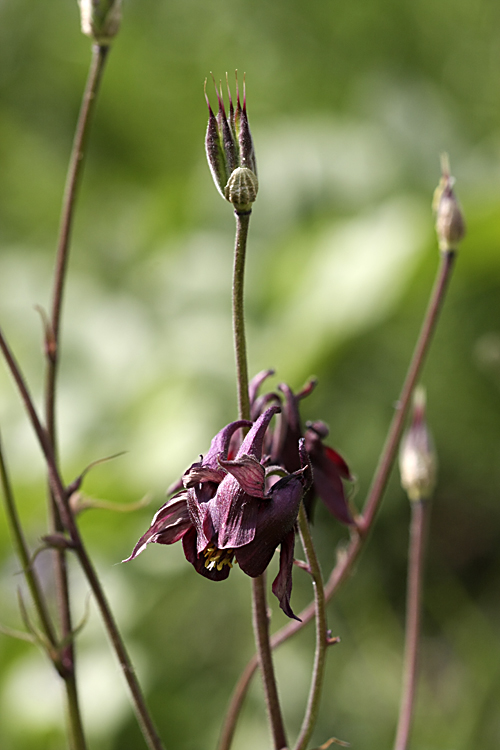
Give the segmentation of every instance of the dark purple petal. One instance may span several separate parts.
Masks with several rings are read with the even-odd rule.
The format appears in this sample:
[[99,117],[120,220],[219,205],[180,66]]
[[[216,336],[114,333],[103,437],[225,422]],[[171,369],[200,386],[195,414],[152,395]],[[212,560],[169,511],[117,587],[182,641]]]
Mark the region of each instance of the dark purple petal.
[[247,434],[236,456],[236,460],[240,458],[244,455],[249,455],[253,456],[260,461],[262,457],[262,453],[263,443],[266,431],[273,416],[280,411],[279,407],[273,406],[267,409],[257,420]]
[[123,561],[124,562],[131,560],[138,556],[149,543],[172,544],[179,540],[192,526],[192,522],[188,511],[186,493],[183,493],[173,498],[158,510],[153,519],[150,527],[146,533],[140,538],[129,558]]
[[198,554],[197,549],[196,529],[192,528],[184,535],[182,540],[183,548],[186,559],[192,564],[197,572],[210,580],[219,581],[227,578],[230,571],[230,565],[223,565],[220,570],[215,566],[211,568],[206,566],[207,559],[203,553]]
[[350,473],[345,463],[337,453],[327,446],[324,446],[317,432],[309,428],[306,432],[305,439],[305,447],[309,454],[313,469],[314,490],[332,514],[341,522],[348,525],[354,522],[348,505],[342,478],[346,473],[349,478]]
[[218,462],[218,458],[226,459],[228,450],[232,435],[237,429],[247,427],[252,427],[252,422],[245,420],[239,420],[230,423],[219,432],[213,439],[209,450],[202,462],[203,467],[213,468],[217,470],[219,467]]
[[260,372],[252,378],[249,384],[249,397],[250,403],[252,406],[257,397],[259,389],[264,381],[276,373],[273,369],[268,369]]
[[211,515],[213,499],[215,496],[215,489],[217,486],[211,483],[202,485],[201,490],[197,488],[190,488],[187,493],[187,506],[191,520],[197,535],[197,546],[198,552],[206,548],[214,535],[214,529]]
[[292,587],[292,575],[294,556],[295,530],[293,528],[286,536],[281,544],[280,553],[280,564],[279,571],[272,585],[273,594],[278,598],[281,608],[288,617],[301,621],[293,612],[290,605],[290,599]]
[[291,473],[300,469],[300,462],[298,452],[298,442],[302,435],[302,431],[298,406],[298,400],[288,385],[283,383],[278,386],[279,390],[284,394],[285,400],[281,415],[273,436],[272,457],[272,461],[285,467]]
[[[347,464],[340,454],[330,447],[325,445],[322,441],[328,437],[329,431],[328,427],[323,421],[316,421],[305,424],[307,428],[305,435],[309,452],[313,452],[316,445],[321,447],[326,454],[329,460],[336,464],[340,474],[344,479],[354,481]],[[314,439],[316,435],[320,440]]]
[[301,475],[295,474],[283,478],[272,487],[268,500],[262,501],[255,501],[257,508],[255,537],[252,542],[236,550],[236,558],[242,569],[247,575],[254,577],[261,575],[268,565],[277,547],[294,527],[303,493],[304,487],[304,481]]
[[210,482],[218,484],[224,478],[225,474],[223,471],[203,466],[202,463],[198,462],[191,465],[191,466],[184,474],[182,478],[183,485],[186,489],[194,487],[199,484]]
[[245,455],[234,461],[228,461],[220,460],[220,465],[230,474],[235,477],[242,489],[249,495],[262,499],[265,497],[265,470],[258,460],[252,456]]
[[253,423],[246,420],[238,420],[227,425],[220,431],[215,436],[212,440],[210,448],[205,457],[198,462],[193,463],[184,474],[182,480],[185,487],[192,487],[199,483],[208,482],[214,482],[219,483],[224,478],[225,472],[219,467],[218,458],[226,459],[233,434],[239,429],[243,427],[251,427]]
[[258,500],[252,498],[244,492],[237,480],[229,474],[219,486],[216,499],[213,505],[213,523],[218,532],[217,543],[218,548],[237,548],[246,545],[254,539],[255,535]]

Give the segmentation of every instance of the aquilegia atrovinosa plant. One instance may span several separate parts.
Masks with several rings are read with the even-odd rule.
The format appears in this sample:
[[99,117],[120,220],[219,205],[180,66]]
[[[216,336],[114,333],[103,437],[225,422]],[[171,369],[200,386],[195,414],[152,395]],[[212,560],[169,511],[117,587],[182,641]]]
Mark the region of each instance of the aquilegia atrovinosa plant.
[[[447,159],[443,160],[441,181],[435,197],[440,263],[421,331],[371,487],[361,513],[352,506],[349,489],[354,477],[344,459],[327,443],[328,429],[324,422],[301,423],[300,405],[317,384],[313,378],[298,393],[285,383],[265,393],[265,382],[274,373],[270,369],[249,378],[244,323],[244,269],[250,218],[258,193],[257,163],[247,115],[245,84],[240,93],[237,82],[234,100],[227,85],[227,106],[221,86],[215,85],[217,113],[213,111],[206,93],[209,117],[205,143],[209,166],[219,193],[233,206],[236,223],[232,307],[238,403],[238,415],[215,435],[208,451],[199,455],[204,446],[193,445],[193,458],[199,456],[172,488],[167,502],[160,508],[127,560],[132,560],[150,544],[182,544],[186,559],[202,577],[221,583],[236,565],[252,579],[253,617],[257,653],[239,680],[222,727],[219,750],[229,749],[245,694],[255,669],[260,668],[274,750],[308,748],[317,715],[328,647],[337,642],[328,629],[326,605],[350,572],[373,524],[399,445],[401,473],[412,507],[406,639],[402,696],[395,750],[407,748],[412,720],[419,635],[419,606],[427,519],[437,463],[425,419],[425,396],[422,389],[415,389],[454,264],[457,245],[464,233],[464,224],[454,192]],[[62,305],[77,194],[95,100],[113,38],[118,31],[121,17],[121,0],[80,0],[83,30],[93,41],[91,67],[77,126],[63,202],[50,313],[43,313],[46,369],[44,415],[38,413],[21,370],[4,335],[0,331],[0,348],[21,396],[45,457],[49,486],[49,528],[42,542],[54,551],[57,603],[48,601],[37,574],[16,505],[3,450],[0,449],[0,474],[8,521],[31,596],[31,607],[20,601],[26,632],[4,631],[33,641],[45,651],[64,684],[67,705],[69,745],[76,750],[88,748],[79,697],[74,641],[77,634],[71,613],[72,594],[68,576],[69,554],[75,556],[88,581],[129,688],[133,706],[147,746],[159,750],[163,746],[147,706],[122,637],[78,527],[78,493],[86,471],[69,485],[62,480],[56,422]],[[273,650],[314,618],[316,626],[316,648],[309,695],[299,736],[292,741],[284,724],[273,663]],[[316,557],[310,526],[314,503],[321,500],[335,518],[349,530],[350,540],[325,582]],[[279,570],[271,587],[288,622],[270,637],[265,571],[279,547]],[[301,612],[294,611],[292,590],[294,562],[306,570],[312,578],[314,601]],[[401,442],[404,424],[414,392],[414,413],[407,432]],[[299,535],[306,562],[294,560]],[[325,737],[324,747],[337,740]]]

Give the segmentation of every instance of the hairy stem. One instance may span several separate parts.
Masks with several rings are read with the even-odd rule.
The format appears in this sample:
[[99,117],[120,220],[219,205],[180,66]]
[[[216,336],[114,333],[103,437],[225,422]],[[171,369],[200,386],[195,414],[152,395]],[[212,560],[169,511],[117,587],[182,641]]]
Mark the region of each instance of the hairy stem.
[[[51,489],[63,526],[70,536],[73,550],[77,556],[97,603],[113,648],[118,658],[121,668],[130,691],[133,705],[138,722],[148,747],[152,750],[163,750],[163,746],[155,728],[130,659],[101,584],[86,549],[73,515],[69,507],[67,494],[59,472],[52,443],[46,429],[42,426],[22,373],[0,329],[0,348],[17,387],[40,445],[46,461]],[[72,701],[70,705],[74,709],[75,705]]]
[[322,577],[303,503],[301,503],[298,520],[300,536],[313,582],[316,630],[316,646],[313,672],[306,712],[300,732],[294,750],[306,750],[316,722],[319,709],[326,659],[326,652],[328,645],[328,640],[325,596]]
[[250,419],[250,409],[248,385],[249,384],[247,358],[245,329],[244,306],[244,280],[247,238],[250,218],[250,213],[239,214],[235,211],[236,223],[236,231],[233,274],[232,303],[233,325],[234,344],[236,363],[237,391],[239,419]]
[[407,603],[405,637],[405,647],[403,673],[403,685],[394,750],[407,750],[414,710],[415,697],[417,678],[417,663],[419,647],[422,584],[429,512],[430,505],[427,500],[411,501],[411,517],[408,570]]
[[[353,532],[349,546],[341,554],[325,586],[326,601],[330,600],[341,585],[347,578],[358,558],[365,541],[371,529],[397,453],[397,449],[410,403],[412,393],[423,366],[446,294],[456,255],[454,249],[441,253],[440,263],[424,319],[401,392],[400,396],[365,504],[363,513],[358,521],[357,528]],[[233,738],[236,724],[249,684],[258,665],[257,657],[255,655],[246,666],[235,688],[225,720],[221,735],[225,742],[219,746],[219,750],[228,750]],[[313,601],[299,615],[301,622],[295,621],[289,623],[275,633],[271,640],[272,649],[276,648],[298,632],[315,616],[315,605]]]

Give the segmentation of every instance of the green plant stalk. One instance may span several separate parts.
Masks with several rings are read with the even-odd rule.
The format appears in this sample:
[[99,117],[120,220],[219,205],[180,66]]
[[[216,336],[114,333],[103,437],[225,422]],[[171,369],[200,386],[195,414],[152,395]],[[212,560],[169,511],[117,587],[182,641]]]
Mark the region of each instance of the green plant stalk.
[[244,284],[246,249],[250,217],[250,213],[239,214],[235,210],[236,226],[236,233],[233,272],[232,302],[233,334],[236,364],[237,394],[239,419],[250,420],[249,384],[245,328],[244,303]]
[[[74,552],[77,556],[97,603],[113,648],[117,656],[132,697],[132,702],[138,723],[149,750],[163,750],[163,746],[150,716],[133,666],[126,649],[105,594],[79,532],[75,519],[70,509],[66,491],[58,469],[52,443],[46,429],[42,426],[22,373],[0,328],[0,348],[16,385],[45,458],[52,493],[64,528],[69,534]],[[75,704],[73,701],[70,708],[74,709]]]
[[[233,330],[236,367],[238,409],[239,419],[250,419],[249,387],[244,314],[244,281],[246,250],[250,217],[250,212],[239,213],[235,210],[236,224],[236,233],[233,272],[232,303]],[[259,664],[262,676],[267,709],[275,750],[281,750],[287,746],[284,726],[275,677],[269,634],[269,622],[266,597],[265,578],[264,574],[252,580],[253,622]]]
[[417,681],[417,667],[420,638],[420,630],[422,587],[430,504],[427,500],[411,501],[411,516],[409,550],[406,621],[405,632],[405,647],[403,669],[403,685],[394,750],[407,750],[414,711],[415,697]]
[[[441,253],[439,266],[422,325],[394,414],[387,435],[365,504],[363,512],[358,521],[347,549],[342,552],[325,586],[325,596],[327,603],[350,574],[370,532],[394,463],[405,420],[409,408],[413,390],[423,367],[425,360],[446,294],[456,258],[456,251],[452,249]],[[249,685],[258,665],[256,655],[247,664],[234,690],[221,733],[221,739],[218,750],[229,750],[233,738],[237,720]],[[289,623],[274,634],[271,640],[271,648],[276,648],[298,632],[311,621],[315,613],[315,605],[313,601],[299,615],[301,622],[295,621]]]
[[294,750],[305,750],[311,737],[318,716],[326,659],[326,653],[328,646],[328,633],[326,613],[326,603],[323,582],[319,562],[317,558],[303,502],[301,503],[298,520],[299,531],[313,583],[316,631],[316,646],[312,679],[305,717]]
[[[46,327],[46,342],[47,368],[45,390],[45,404],[47,432],[57,458],[56,403],[57,374],[60,357],[60,336],[62,305],[69,253],[71,233],[76,205],[77,192],[84,162],[85,149],[95,106],[96,96],[102,76],[109,47],[93,44],[91,62],[76,128],[68,169],[63,199],[55,266],[51,318]],[[62,639],[67,642],[61,655],[66,674],[65,678],[68,708],[69,726],[74,737],[73,744],[79,750],[85,746],[75,673],[74,641],[69,637],[72,631],[72,624],[66,550],[58,549],[54,551],[57,605],[61,624]],[[62,532],[64,527],[49,487],[51,528],[56,533]]]

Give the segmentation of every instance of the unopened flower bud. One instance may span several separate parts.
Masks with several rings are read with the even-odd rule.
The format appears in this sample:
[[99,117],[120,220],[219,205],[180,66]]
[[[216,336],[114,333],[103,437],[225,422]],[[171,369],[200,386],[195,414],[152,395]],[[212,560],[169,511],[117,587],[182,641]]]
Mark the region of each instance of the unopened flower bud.
[[213,179],[220,195],[233,204],[237,213],[249,212],[257,194],[258,188],[257,170],[254,149],[247,116],[245,87],[243,90],[243,102],[241,102],[237,83],[236,94],[236,103],[234,107],[228,84],[229,111],[227,115],[221,89],[216,91],[218,102],[217,117],[213,112],[205,90],[205,96],[209,112],[209,119],[205,141],[206,153]]
[[442,156],[442,176],[434,194],[433,203],[433,208],[436,214],[436,229],[440,250],[444,252],[457,249],[459,243],[465,235],[466,229],[464,218],[458,201],[454,192],[453,187],[455,180],[450,174],[448,158],[446,154]]
[[81,18],[81,27],[84,34],[91,37],[100,45],[108,45],[117,34],[121,22],[122,12],[122,0],[78,0],[80,6]]
[[436,483],[437,461],[432,438],[425,420],[425,390],[420,387],[415,390],[413,402],[413,412],[411,424],[402,439],[400,447],[399,460],[401,483],[411,501],[427,500],[432,494]]

